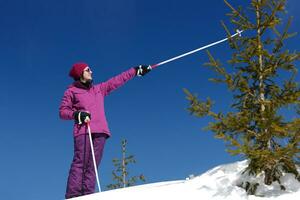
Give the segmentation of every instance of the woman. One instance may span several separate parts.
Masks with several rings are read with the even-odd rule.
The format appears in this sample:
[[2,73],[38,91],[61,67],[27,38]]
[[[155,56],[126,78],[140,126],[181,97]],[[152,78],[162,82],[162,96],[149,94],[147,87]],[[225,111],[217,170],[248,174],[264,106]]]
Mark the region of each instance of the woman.
[[140,65],[139,67],[132,68],[112,78],[105,82],[99,84],[93,85],[92,78],[92,71],[86,63],[77,63],[72,66],[69,74],[74,80],[73,84],[71,84],[65,92],[59,109],[60,118],[67,120],[75,120],[73,132],[74,138],[74,155],[69,174],[65,197],[66,199],[84,195],[94,193],[96,179],[91,150],[88,136],[86,123],[89,122],[91,129],[97,167],[101,160],[106,139],[111,135],[107,123],[104,108],[104,97],[124,84],[135,76],[143,76],[151,70],[151,66]]

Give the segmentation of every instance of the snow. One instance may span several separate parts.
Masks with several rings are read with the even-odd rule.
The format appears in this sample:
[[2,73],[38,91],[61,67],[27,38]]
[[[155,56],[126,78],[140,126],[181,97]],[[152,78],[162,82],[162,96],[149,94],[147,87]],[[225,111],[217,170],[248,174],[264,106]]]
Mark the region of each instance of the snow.
[[[247,160],[218,166],[198,176],[191,176],[184,180],[170,181],[148,184],[119,189],[102,192],[75,198],[71,200],[110,200],[114,199],[143,200],[167,199],[176,200],[197,200],[201,199],[210,200],[293,200],[300,199],[300,184],[292,174],[285,174],[281,179],[281,183],[287,188],[285,191],[281,190],[278,183],[274,183],[269,186],[263,184],[263,174],[254,179],[242,173],[242,172],[246,167],[248,162]],[[247,195],[244,189],[237,186],[243,181],[247,181],[248,180],[254,180],[261,185],[256,189],[259,196]]]

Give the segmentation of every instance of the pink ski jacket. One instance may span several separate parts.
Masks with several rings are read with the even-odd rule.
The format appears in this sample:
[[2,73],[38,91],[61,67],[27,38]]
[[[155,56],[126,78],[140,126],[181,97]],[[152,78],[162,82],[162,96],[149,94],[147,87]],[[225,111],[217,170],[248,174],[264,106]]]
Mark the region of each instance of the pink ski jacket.
[[[93,85],[90,89],[86,89],[75,87],[74,84],[70,85],[65,92],[61,102],[59,110],[59,114],[61,119],[70,120],[74,120],[73,113],[76,111],[87,111],[91,113],[91,120],[90,125],[92,133],[104,133],[111,136],[108,126],[105,114],[104,105],[104,97],[109,94],[116,89],[123,85],[128,81],[134,77],[135,77],[136,73],[135,69],[132,68],[112,78],[105,82],[99,84]],[[75,137],[87,133],[87,128],[86,124],[79,125],[74,123],[73,133]]]

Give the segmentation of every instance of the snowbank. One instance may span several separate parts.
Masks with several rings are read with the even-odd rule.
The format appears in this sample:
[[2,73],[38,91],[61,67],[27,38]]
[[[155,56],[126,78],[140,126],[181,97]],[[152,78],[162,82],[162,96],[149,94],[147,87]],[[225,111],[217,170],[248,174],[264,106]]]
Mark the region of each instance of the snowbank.
[[112,190],[81,197],[73,198],[75,200],[112,200],[116,199],[135,200],[157,200],[162,199],[183,200],[197,200],[201,199],[210,200],[293,200],[300,199],[300,183],[295,180],[294,176],[290,174],[286,174],[282,177],[281,182],[287,189],[286,191],[280,190],[279,184],[275,183],[269,186],[264,185],[262,177],[257,178],[259,184],[261,185],[257,188],[258,193],[264,197],[250,196],[246,194],[245,190],[237,186],[241,181],[247,179],[247,177],[241,173],[247,165],[247,161],[242,161],[229,164],[221,165],[212,169],[201,175],[192,178],[188,178],[185,180],[172,181],[148,184],[121,189]]

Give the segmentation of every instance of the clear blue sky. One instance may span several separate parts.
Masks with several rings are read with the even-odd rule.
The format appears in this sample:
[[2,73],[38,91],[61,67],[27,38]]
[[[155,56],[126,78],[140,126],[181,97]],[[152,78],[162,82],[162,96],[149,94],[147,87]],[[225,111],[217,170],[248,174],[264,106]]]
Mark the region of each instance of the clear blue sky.
[[[129,0],[125,1],[119,0],[53,0],[49,1],[33,0],[0,0],[0,38],[1,78],[0,119],[1,123],[0,144],[1,159],[0,170],[1,179],[0,183],[1,199],[10,200],[14,199],[43,200],[63,199],[68,172],[72,159],[73,149],[72,122],[59,120],[58,109],[63,93],[72,80],[68,76],[69,69],[74,62],[85,61],[91,66],[96,84],[139,64],[153,64],[225,37],[220,21],[224,20],[228,25],[228,19],[225,14],[230,11],[221,0],[200,1],[196,0],[181,0],[175,1],[157,0],[147,1]],[[215,110],[227,111],[231,98],[223,85],[215,85],[207,80],[215,75],[202,65],[208,60],[204,51],[158,68],[145,77],[136,78],[106,98],[106,114],[113,135],[107,142],[100,170],[102,188],[111,183],[112,159],[120,156],[120,143],[122,138],[128,139],[128,152],[134,154],[138,162],[130,170],[133,176],[143,172],[149,182],[183,179],[190,174],[199,174],[216,165],[240,159],[228,155],[224,150],[225,146],[222,141],[214,139],[212,133],[200,130],[208,124],[209,119],[199,119],[189,115],[186,110],[188,103],[181,88],[187,88],[203,99],[209,96],[216,101]],[[230,57],[230,48],[224,43],[210,49],[214,56],[225,63]],[[290,0],[288,6],[289,14],[296,16],[291,30],[299,31],[300,19],[296,14],[300,7],[298,0]],[[299,36],[288,41],[287,46],[292,50],[299,49]],[[232,1],[234,5],[244,5],[246,0]]]

